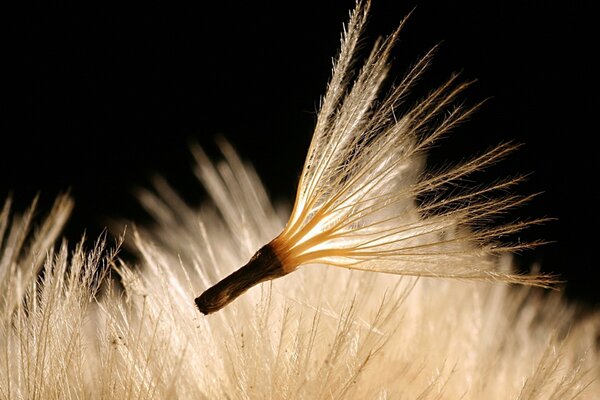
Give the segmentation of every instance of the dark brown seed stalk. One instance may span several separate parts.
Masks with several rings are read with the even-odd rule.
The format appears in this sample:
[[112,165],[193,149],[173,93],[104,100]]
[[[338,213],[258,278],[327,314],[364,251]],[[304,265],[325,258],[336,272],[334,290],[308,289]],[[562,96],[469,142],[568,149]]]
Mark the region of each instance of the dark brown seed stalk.
[[282,263],[274,250],[273,246],[270,242],[257,251],[247,264],[220,281],[212,287],[208,289],[195,299],[195,303],[199,310],[205,315],[215,312],[226,306],[249,289],[262,282],[280,277],[287,274]]

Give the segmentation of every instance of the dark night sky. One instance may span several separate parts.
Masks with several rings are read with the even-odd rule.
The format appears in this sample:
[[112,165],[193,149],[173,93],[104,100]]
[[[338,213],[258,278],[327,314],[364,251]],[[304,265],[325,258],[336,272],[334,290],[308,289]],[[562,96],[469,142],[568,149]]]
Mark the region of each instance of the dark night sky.
[[[330,74],[331,59],[337,52],[342,25],[354,1],[325,2],[304,1],[277,5],[221,2],[208,8],[199,1],[187,6],[152,1],[138,6],[108,3],[73,5],[51,2],[11,14],[2,58],[10,73],[3,73],[3,123],[0,149],[0,198],[13,191],[17,209],[24,209],[36,192],[41,192],[43,207],[48,207],[55,195],[69,187],[77,207],[64,235],[75,242],[85,229],[93,238],[111,218],[124,217],[140,222],[145,218],[131,191],[136,187],[148,185],[151,174],[162,174],[193,204],[204,195],[192,175],[188,141],[197,141],[215,155],[213,136],[223,133],[255,166],[276,199],[292,199],[315,119],[315,111]],[[597,303],[598,262],[593,258],[599,219],[594,210],[599,198],[594,192],[597,155],[591,140],[598,128],[592,122],[592,58],[591,2],[565,2],[551,6],[540,2],[451,2],[375,0],[366,42],[391,31],[405,14],[416,6],[395,53],[395,77],[433,45],[442,42],[433,66],[421,83],[421,90],[432,88],[457,70],[466,79],[479,79],[462,97],[468,105],[490,97],[481,111],[433,151],[432,162],[457,161],[501,141],[514,140],[526,145],[492,172],[496,177],[522,172],[534,172],[518,190],[522,193],[545,192],[515,215],[557,217],[555,221],[522,234],[523,239],[545,238],[556,242],[524,255],[522,263],[540,262],[544,270],[558,272],[569,282],[568,295]]]

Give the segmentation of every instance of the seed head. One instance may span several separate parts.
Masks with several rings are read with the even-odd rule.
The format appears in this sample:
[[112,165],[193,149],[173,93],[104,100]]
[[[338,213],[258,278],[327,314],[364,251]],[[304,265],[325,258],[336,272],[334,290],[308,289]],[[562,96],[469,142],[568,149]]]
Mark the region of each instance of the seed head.
[[425,154],[429,147],[467,118],[479,105],[468,107],[456,104],[456,98],[471,82],[459,83],[456,75],[402,113],[398,112],[411,88],[427,68],[435,49],[431,50],[412,67],[403,79],[386,94],[382,94],[389,67],[388,60],[404,22],[389,37],[377,41],[358,73],[353,67],[357,58],[357,47],[364,28],[369,4],[359,5],[351,16],[327,92],[323,98],[312,140],[299,182],[293,211],[283,231],[254,255],[249,263],[202,294],[195,302],[204,314],[218,310],[258,283],[283,276],[304,265],[317,263],[346,268],[417,276],[488,280],[546,286],[553,282],[553,277],[498,271],[493,256],[533,246],[537,243],[497,243],[499,237],[516,232],[540,220],[489,227],[482,223],[531,198],[507,194],[521,178],[512,178],[485,186],[465,188],[464,178],[502,159],[517,147],[509,143],[500,145],[467,161],[436,173],[425,173],[422,167]]

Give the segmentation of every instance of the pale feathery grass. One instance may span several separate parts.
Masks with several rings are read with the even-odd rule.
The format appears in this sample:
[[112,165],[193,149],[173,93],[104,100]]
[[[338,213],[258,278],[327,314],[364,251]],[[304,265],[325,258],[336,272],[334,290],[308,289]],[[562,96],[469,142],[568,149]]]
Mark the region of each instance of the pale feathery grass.
[[[0,217],[0,399],[171,398],[210,399],[300,398],[405,399],[592,399],[600,396],[600,359],[596,341],[600,330],[600,314],[592,313],[577,319],[575,308],[564,301],[559,293],[529,286],[496,284],[492,281],[546,284],[545,278],[514,275],[509,255],[499,256],[515,246],[492,243],[496,235],[522,227],[486,228],[482,220],[521,201],[510,196],[499,199],[490,193],[510,187],[513,180],[449,197],[438,189],[503,156],[509,146],[504,146],[472,161],[433,175],[421,172],[422,154],[436,134],[414,124],[427,117],[421,110],[450,102],[446,89],[425,108],[418,106],[403,117],[385,113],[369,128],[373,113],[367,103],[355,110],[364,114],[363,118],[344,117],[347,96],[361,96],[361,90],[339,85],[341,60],[322,105],[315,137],[304,169],[295,208],[289,219],[274,210],[256,173],[225,143],[221,143],[225,159],[214,164],[196,147],[196,173],[212,200],[198,209],[190,207],[161,179],[156,180],[154,190],[141,191],[140,200],[156,221],[155,227],[130,228],[131,241],[126,242],[140,257],[135,265],[124,262],[115,255],[121,241],[107,245],[103,239],[87,250],[82,243],[70,255],[64,242],[57,247],[58,234],[73,204],[62,196],[32,234],[34,209],[12,218],[8,200]],[[192,301],[195,295],[246,261],[260,246],[275,237],[293,242],[285,255],[315,265],[253,288],[216,314],[202,317]],[[348,28],[340,60],[354,56],[353,46],[367,11],[358,7]],[[444,121],[454,126],[462,118],[450,111]],[[340,139],[345,120],[359,123]],[[105,279],[110,268],[119,273],[120,280]],[[441,276],[465,279],[444,279],[409,276],[405,274]],[[357,132],[371,132],[365,141],[356,138]],[[369,272],[329,266],[365,267]],[[342,152],[330,148],[337,139]],[[361,245],[360,254],[347,252]],[[372,273],[374,269],[395,274]],[[380,165],[379,174],[370,169]]]

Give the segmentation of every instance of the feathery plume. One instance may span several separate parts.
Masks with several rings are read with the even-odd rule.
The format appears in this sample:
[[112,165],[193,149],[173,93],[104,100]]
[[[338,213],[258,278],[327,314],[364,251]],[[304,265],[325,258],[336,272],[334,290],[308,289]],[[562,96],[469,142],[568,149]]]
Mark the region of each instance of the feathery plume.
[[301,266],[316,263],[353,269],[417,276],[488,280],[543,286],[553,283],[551,276],[523,275],[498,270],[493,256],[533,246],[537,243],[504,244],[495,241],[499,238],[544,220],[527,221],[491,227],[481,223],[526,201],[532,196],[505,195],[521,178],[515,178],[468,190],[459,190],[465,177],[502,159],[517,146],[508,143],[500,145],[476,157],[435,174],[425,173],[422,168],[425,151],[435,142],[467,118],[477,107],[453,105],[457,97],[470,83],[458,83],[456,75],[414,105],[402,115],[395,115],[410,90],[427,68],[433,53],[433,48],[413,66],[402,80],[384,96],[380,95],[389,70],[388,60],[406,18],[389,37],[377,41],[356,77],[354,66],[357,60],[357,50],[368,14],[369,2],[359,3],[350,18],[328,88],[322,102],[313,137],[299,182],[293,210],[285,227],[279,235],[258,250],[248,263],[194,299],[200,311],[205,314],[217,311],[256,284],[287,275]]
[[[516,203],[514,199],[485,203],[493,188],[504,191],[502,183],[454,196],[457,201],[444,203],[438,187],[461,177],[444,171],[429,178],[417,168],[418,152],[397,177],[389,179],[391,200],[377,203],[365,181],[352,169],[339,176],[321,166],[333,164],[307,163],[303,176],[339,177],[338,186],[317,184],[301,196],[308,205],[295,209],[289,222],[274,209],[254,169],[239,158],[228,143],[220,143],[225,159],[213,164],[199,148],[194,148],[195,172],[211,198],[199,208],[191,208],[163,179],[155,179],[154,190],[142,190],[138,197],[157,225],[130,229],[132,240],[125,243],[138,254],[135,264],[115,257],[101,238],[91,250],[80,244],[70,253],[65,242],[55,243],[73,204],[67,197],[60,197],[46,219],[36,224],[32,208],[21,216],[12,214],[9,199],[0,215],[0,399],[390,399],[597,399],[600,392],[599,312],[580,313],[557,292],[544,292],[530,286],[489,285],[480,280],[430,279],[323,266],[298,269],[293,279],[281,279],[249,291],[231,306],[209,318],[201,317],[190,300],[196,291],[243,262],[258,247],[280,233],[305,238],[296,245],[294,257],[309,254],[299,246],[313,247],[327,227],[337,227],[339,236],[328,237],[325,256],[345,267],[346,257],[338,255],[369,239],[370,231],[382,241],[363,245],[363,251],[399,250],[401,234],[427,249],[439,246],[440,268],[466,268],[452,273],[462,278],[471,278],[476,260],[489,260],[482,276],[512,282],[510,255],[495,257],[488,240],[496,233],[481,237],[482,227],[471,226],[486,216],[484,204],[492,208]],[[388,267],[413,266],[424,276],[418,256],[398,253]],[[353,254],[366,270],[384,267],[391,252],[364,260]],[[448,229],[411,231],[422,222],[448,224]],[[369,189],[351,198],[354,209],[341,209],[338,203],[361,187]],[[317,159],[331,146],[328,141],[314,143],[310,154]],[[118,282],[105,278],[108,265],[121,277]],[[379,155],[368,141],[357,141],[375,157]],[[390,238],[382,234],[377,221],[390,225]],[[464,263],[459,263],[451,247],[466,253]],[[432,197],[421,185],[426,181],[433,182]],[[338,230],[336,223],[356,219]],[[412,195],[392,197],[403,190]],[[331,254],[332,243],[341,249]],[[405,223],[406,231],[393,230]],[[400,255],[412,261],[401,264]],[[337,157],[333,151],[325,159]]]

